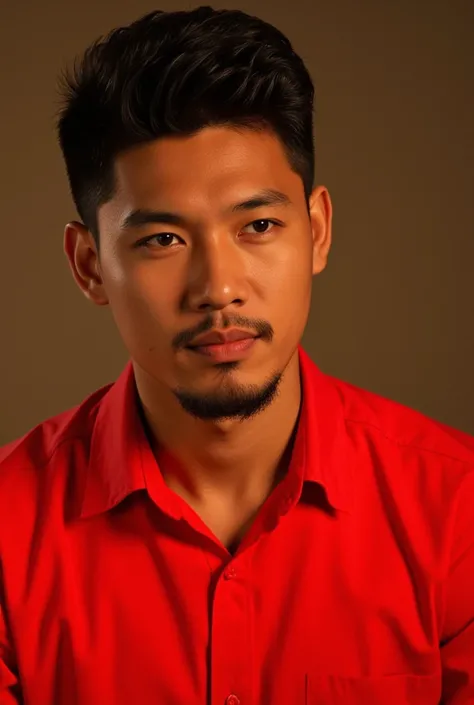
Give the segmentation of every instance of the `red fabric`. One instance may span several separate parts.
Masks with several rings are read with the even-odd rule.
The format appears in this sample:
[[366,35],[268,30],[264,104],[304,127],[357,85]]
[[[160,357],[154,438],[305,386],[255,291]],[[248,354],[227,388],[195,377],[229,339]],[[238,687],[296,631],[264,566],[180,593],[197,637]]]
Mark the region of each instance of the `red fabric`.
[[94,393],[78,407],[49,420],[0,451],[0,705],[23,700],[28,705],[314,705],[318,704],[369,705],[465,704],[474,702],[474,439],[400,405],[323,374],[300,347],[303,402],[290,470],[268,499],[233,557],[188,505],[164,483],[138,417],[133,369],[129,363],[117,382]]

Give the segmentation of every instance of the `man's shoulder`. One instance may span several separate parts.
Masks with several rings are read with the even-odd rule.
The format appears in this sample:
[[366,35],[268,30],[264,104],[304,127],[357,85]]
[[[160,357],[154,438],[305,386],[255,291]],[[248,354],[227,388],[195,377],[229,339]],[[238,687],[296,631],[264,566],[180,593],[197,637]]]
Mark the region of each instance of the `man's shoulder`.
[[439,421],[407,405],[334,377],[328,377],[336,387],[342,402],[346,424],[360,429],[363,433],[383,439],[389,444],[427,456],[431,454],[472,466],[474,471],[474,436]]
[[12,473],[19,473],[32,470],[37,471],[46,466],[59,448],[68,443],[87,441],[93,426],[93,420],[102,399],[112,385],[107,384],[86,397],[82,402],[64,411],[46,419],[31,429],[27,433],[0,447],[0,483]]

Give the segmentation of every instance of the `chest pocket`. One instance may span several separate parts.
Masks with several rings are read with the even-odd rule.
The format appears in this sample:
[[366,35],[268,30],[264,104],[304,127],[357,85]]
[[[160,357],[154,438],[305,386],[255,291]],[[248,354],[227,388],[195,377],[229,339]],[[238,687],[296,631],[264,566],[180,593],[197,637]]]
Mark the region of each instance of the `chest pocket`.
[[373,677],[365,677],[313,676],[309,673],[307,681],[307,690],[306,705],[439,705],[441,698],[441,674],[423,675],[400,675]]

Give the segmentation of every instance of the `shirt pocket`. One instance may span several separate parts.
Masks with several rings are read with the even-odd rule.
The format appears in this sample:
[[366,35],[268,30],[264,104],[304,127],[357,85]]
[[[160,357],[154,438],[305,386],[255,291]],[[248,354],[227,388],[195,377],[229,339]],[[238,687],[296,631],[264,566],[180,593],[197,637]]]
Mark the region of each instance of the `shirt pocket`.
[[309,674],[307,678],[307,696],[305,705],[439,705],[441,698],[441,674],[419,675],[407,674],[367,677],[313,676]]

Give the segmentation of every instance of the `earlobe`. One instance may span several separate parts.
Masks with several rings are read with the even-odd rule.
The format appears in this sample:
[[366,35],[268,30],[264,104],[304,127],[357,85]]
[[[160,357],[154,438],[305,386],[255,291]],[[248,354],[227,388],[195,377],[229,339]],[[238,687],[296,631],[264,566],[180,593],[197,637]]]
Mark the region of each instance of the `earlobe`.
[[313,275],[321,273],[326,267],[332,240],[332,204],[328,190],[323,186],[317,186],[311,195],[310,200],[310,213],[313,242]]
[[86,297],[96,305],[103,306],[109,303],[104,287],[100,271],[99,258],[93,236],[84,224],[76,221],[72,221],[65,226],[63,246],[74,280]]

